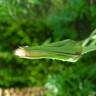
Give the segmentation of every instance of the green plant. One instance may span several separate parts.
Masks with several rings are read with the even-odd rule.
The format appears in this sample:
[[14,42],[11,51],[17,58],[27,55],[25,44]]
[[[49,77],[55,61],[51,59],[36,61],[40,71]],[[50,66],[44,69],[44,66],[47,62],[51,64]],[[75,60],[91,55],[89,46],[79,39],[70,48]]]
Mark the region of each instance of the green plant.
[[[43,46],[47,46],[49,41],[50,42],[55,42],[64,40],[69,38],[76,42],[82,40],[88,36],[92,30],[96,28],[96,9],[95,0],[12,0],[1,0],[0,3],[0,86],[3,87],[23,87],[32,86],[30,87],[37,86],[43,86],[48,83],[48,82],[52,84],[53,80],[54,82],[57,81],[55,85],[60,87],[59,88],[60,94],[62,94],[66,96],[71,96],[72,94],[75,96],[82,96],[82,94],[85,96],[91,95],[95,96],[96,88],[96,65],[95,67],[96,61],[96,51],[93,51],[95,47],[95,39],[91,39],[89,40],[87,39],[83,42],[87,41],[89,42],[85,44],[83,43],[87,47],[82,51],[86,53],[85,50],[91,51],[93,52],[91,52],[87,54],[83,54],[85,55],[80,57],[83,57],[77,60],[79,61],[73,63],[69,62],[63,62],[59,60],[39,59],[32,60],[28,59],[22,59],[17,57],[13,55],[13,50],[14,50],[20,46],[25,46],[27,45],[32,46],[36,46],[40,45],[45,41],[45,45],[41,45]],[[78,87],[83,86],[82,90]],[[49,92],[49,94],[54,92]],[[58,82],[61,81],[62,83]],[[50,91],[50,89],[48,86],[49,90]],[[87,93],[90,92],[91,94]],[[93,44],[91,43],[94,42]],[[63,90],[64,92],[61,91]]]
[[23,47],[21,47],[15,51],[15,53],[18,57],[19,56],[23,58],[34,59],[46,58],[53,59],[61,60],[64,61],[75,62],[83,55],[89,52],[96,50],[96,30],[94,31],[93,31],[89,37],[81,42],[77,42],[70,40],[66,40],[53,43],[39,46],[33,47],[29,46]]

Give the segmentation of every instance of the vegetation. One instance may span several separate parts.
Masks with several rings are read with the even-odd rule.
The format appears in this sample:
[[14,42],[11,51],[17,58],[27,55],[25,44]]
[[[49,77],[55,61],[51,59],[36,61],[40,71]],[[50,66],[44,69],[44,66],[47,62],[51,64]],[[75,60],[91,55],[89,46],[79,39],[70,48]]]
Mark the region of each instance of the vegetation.
[[0,86],[5,88],[6,87],[11,87],[38,86],[43,86],[48,88],[49,90],[48,96],[51,94],[49,93],[55,94],[51,96],[95,96],[96,94],[96,53],[95,51],[88,54],[86,54],[77,62],[76,63],[64,62],[57,60],[49,60],[45,59],[37,60],[32,60],[22,59],[17,57],[13,54],[15,49],[19,47],[20,46],[33,46],[37,45],[46,44],[49,42],[54,42],[66,39],[71,39],[77,41],[84,40],[96,27],[96,4],[95,0],[22,0],[1,0],[0,3]]

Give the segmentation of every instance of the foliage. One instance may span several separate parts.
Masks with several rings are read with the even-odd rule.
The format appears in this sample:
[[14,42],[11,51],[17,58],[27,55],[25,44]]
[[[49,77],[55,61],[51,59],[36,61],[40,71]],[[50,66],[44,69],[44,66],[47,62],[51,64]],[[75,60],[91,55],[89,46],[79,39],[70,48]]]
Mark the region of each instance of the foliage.
[[[80,63],[79,61],[78,64],[69,66],[65,71],[64,69],[64,72],[49,76],[48,81],[46,84],[46,87],[48,87],[50,91],[54,93],[54,96],[72,96],[70,95],[74,94],[74,96],[78,96],[82,95],[87,96],[89,95],[94,96],[96,95],[96,91],[94,83],[90,83],[94,81],[93,78],[96,78],[95,74],[96,72],[95,67],[96,67],[95,63],[94,65],[90,65],[85,64],[85,65]],[[90,73],[87,71],[90,70]],[[87,65],[87,69],[86,66]],[[57,88],[57,92],[56,90]]]
[[[77,41],[85,38],[88,37],[89,33],[93,31],[96,27],[96,18],[95,20],[96,14],[95,2],[96,1],[92,0],[93,2],[91,5],[90,0],[22,0],[1,0],[0,3],[0,86],[3,87],[13,87],[17,86],[21,87],[26,86],[42,86],[48,82],[46,81],[55,82],[56,80],[56,86],[60,86],[60,92],[59,90],[60,95],[63,94],[66,96],[72,96],[72,94],[75,96],[79,96],[83,95],[86,96],[90,95],[95,96],[96,92],[96,86],[95,82],[96,78],[95,74],[96,72],[96,53],[95,51],[89,54],[87,54],[76,63],[73,63],[75,64],[54,60],[44,60],[46,59],[38,60],[28,60],[15,57],[17,56],[12,55],[14,50],[20,46],[24,46],[29,45],[27,46],[39,45],[43,42],[47,40],[51,41],[51,42],[65,39],[69,38]],[[48,76],[52,76],[52,79],[47,79]],[[61,81],[61,85],[60,82],[57,81]],[[81,86],[82,88],[79,87]]]
[[83,56],[83,55],[93,51],[96,51],[96,30],[94,30],[89,37],[88,37],[84,40],[76,42],[77,41],[71,40],[69,39],[56,42],[52,43],[44,44],[43,46],[43,44],[39,46],[24,46],[19,48],[15,50],[14,54],[22,58],[33,59],[40,59],[44,58],[49,59],[58,60],[71,62],[75,62]]

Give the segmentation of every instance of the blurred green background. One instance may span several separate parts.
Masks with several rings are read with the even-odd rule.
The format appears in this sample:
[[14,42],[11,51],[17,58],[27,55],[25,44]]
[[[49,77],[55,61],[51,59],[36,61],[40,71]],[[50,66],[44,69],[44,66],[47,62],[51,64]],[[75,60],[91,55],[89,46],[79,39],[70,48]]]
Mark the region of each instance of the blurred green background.
[[64,62],[56,60],[44,60],[46,59],[38,60],[32,60],[22,59],[17,57],[13,55],[14,50],[20,46],[27,46],[25,45],[32,46],[39,45],[45,42],[45,43],[49,41],[52,42],[58,41],[66,39],[72,39],[77,41],[82,40],[89,36],[89,35],[96,27],[96,1],[94,0],[0,0],[0,87],[14,87],[35,86],[43,86],[47,83],[53,84],[57,87],[59,91],[57,96],[89,96],[96,96],[96,52],[93,52],[85,55],[77,62],[73,64],[73,63]]

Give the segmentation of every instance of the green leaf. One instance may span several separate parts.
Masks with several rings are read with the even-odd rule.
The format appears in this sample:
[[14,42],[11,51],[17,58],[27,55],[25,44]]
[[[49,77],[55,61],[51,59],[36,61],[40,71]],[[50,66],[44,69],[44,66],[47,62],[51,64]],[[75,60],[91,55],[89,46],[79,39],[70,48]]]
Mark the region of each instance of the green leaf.
[[23,58],[37,59],[44,58],[53,59],[65,61],[73,62],[77,61],[80,57],[82,52],[82,46],[80,45],[81,44],[72,40],[68,39],[69,40],[66,40],[54,43],[48,44],[44,46],[44,45],[32,47],[21,47],[15,51],[15,54]]
[[43,45],[39,46],[31,47],[22,47],[18,48],[15,52],[15,54],[23,58],[34,59],[42,59],[40,58],[54,59],[64,61],[72,62],[76,62],[83,54],[96,50],[96,30],[94,31],[93,31],[91,35],[86,39],[80,42],[75,42],[77,41],[71,40],[69,39],[53,43]]
[[82,54],[89,53],[87,52],[95,51],[96,49],[96,28],[87,39],[86,38],[82,44],[83,50]]

